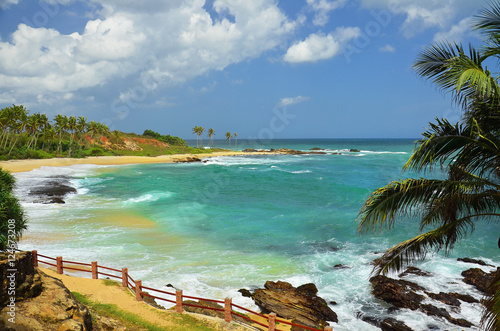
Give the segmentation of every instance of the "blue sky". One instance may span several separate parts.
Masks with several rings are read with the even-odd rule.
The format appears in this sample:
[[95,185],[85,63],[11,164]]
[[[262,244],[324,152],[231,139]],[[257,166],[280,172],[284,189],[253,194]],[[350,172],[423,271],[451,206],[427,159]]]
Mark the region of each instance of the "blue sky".
[[105,123],[112,129],[140,133],[147,129],[191,139],[194,125],[215,129],[215,138],[223,138],[226,131],[237,132],[240,138],[417,138],[435,117],[447,117],[456,121],[461,111],[429,82],[422,80],[410,67],[423,48],[439,40],[479,43],[477,34],[470,30],[471,16],[488,2],[471,0],[289,0],[285,1],[267,0],[133,0],[40,0],[0,0],[0,108],[14,104],[23,104],[33,112],[82,116]]

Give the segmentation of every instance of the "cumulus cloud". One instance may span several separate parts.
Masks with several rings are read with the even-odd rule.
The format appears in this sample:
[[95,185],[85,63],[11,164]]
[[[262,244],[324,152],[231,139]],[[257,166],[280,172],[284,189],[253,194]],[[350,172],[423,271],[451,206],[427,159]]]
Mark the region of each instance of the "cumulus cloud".
[[449,0],[445,1],[425,0],[416,1],[412,0],[362,0],[362,6],[370,9],[379,8],[388,10],[395,15],[404,15],[407,17],[401,27],[401,31],[405,37],[409,38],[429,28],[435,27],[445,30],[453,23],[457,16],[466,15],[479,8],[477,2],[468,0]]
[[334,10],[343,6],[346,2],[346,0],[338,0],[334,1],[322,0],[307,0],[308,6],[316,13],[313,20],[313,24],[319,26],[324,26],[328,23],[329,17],[330,12]]
[[295,104],[296,104],[309,100],[309,97],[299,96],[291,98],[285,98],[281,99],[279,103],[276,106],[276,108],[281,108]]
[[461,42],[465,36],[471,33],[471,29],[470,29],[472,21],[472,17],[468,17],[463,19],[457,24],[453,25],[448,31],[438,32],[434,37],[434,42],[444,41],[457,42]]
[[314,62],[329,59],[341,53],[343,44],[350,40],[360,36],[361,32],[359,28],[355,27],[341,27],[336,29],[336,31],[327,35],[321,34],[311,34],[303,41],[295,43],[289,48],[284,56],[284,61],[291,63]]
[[[180,0],[159,1],[147,0],[142,1],[122,0],[95,0],[94,18],[88,21],[83,31],[65,34],[54,29],[36,28],[21,24],[8,41],[0,41],[0,89],[9,89],[13,101],[18,97],[43,95],[44,100],[49,96],[63,98],[66,93],[72,93],[80,89],[101,86],[111,81],[122,81],[126,77],[136,77],[140,80],[153,77],[154,84],[148,84],[148,89],[154,89],[160,85],[176,84],[213,70],[221,70],[229,65],[260,56],[264,52],[281,44],[295,29],[296,23],[288,19],[273,0],[242,1],[238,0],[215,0],[212,7],[220,16],[213,19],[205,8],[205,0],[184,1]],[[63,4],[73,0],[50,0],[55,4]],[[131,86],[143,83],[130,82]]]
[[392,45],[388,44],[384,46],[379,48],[379,51],[382,52],[388,52],[390,53],[395,52],[395,48]]

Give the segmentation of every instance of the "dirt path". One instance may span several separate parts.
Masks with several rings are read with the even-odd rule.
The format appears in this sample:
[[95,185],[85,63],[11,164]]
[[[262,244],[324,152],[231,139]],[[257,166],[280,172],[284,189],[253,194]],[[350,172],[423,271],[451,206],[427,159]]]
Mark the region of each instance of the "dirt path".
[[[176,319],[176,313],[174,312],[157,309],[144,302],[136,301],[134,295],[127,289],[117,286],[110,286],[104,285],[103,280],[98,280],[62,275],[52,270],[44,268],[38,268],[48,275],[61,280],[68,289],[73,292],[77,292],[86,296],[91,300],[97,302],[116,305],[120,309],[132,313],[139,316],[143,319],[167,329],[180,324]],[[242,326],[227,323],[222,320],[197,314],[188,313],[184,312],[202,321],[215,330],[224,330],[245,331],[250,329]]]

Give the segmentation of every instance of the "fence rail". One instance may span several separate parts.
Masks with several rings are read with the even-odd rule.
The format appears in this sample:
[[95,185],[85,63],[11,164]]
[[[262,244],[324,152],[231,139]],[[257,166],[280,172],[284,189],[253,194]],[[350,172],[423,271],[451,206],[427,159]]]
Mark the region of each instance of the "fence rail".
[[[40,254],[35,250],[32,251],[33,264],[36,268],[41,263],[55,267],[59,274],[63,274],[65,269],[75,271],[88,272],[92,274],[92,279],[99,279],[99,275],[116,278],[122,280],[122,286],[134,292],[138,301],[143,301],[144,296],[174,304],[175,304],[177,314],[183,312],[183,306],[187,306],[192,307],[209,310],[224,312],[224,320],[230,323],[233,319],[233,315],[242,318],[251,324],[263,326],[267,331],[282,331],[276,328],[276,323],[293,326],[305,330],[319,331],[319,329],[303,325],[297,324],[278,318],[275,313],[271,313],[267,316],[243,307],[232,303],[232,299],[218,300],[183,295],[182,290],[176,290],[175,293],[160,290],[142,285],[142,281],[133,279],[128,273],[128,268],[123,268],[121,270],[100,265],[95,261],[89,263],[85,263],[65,260],[61,257],[55,258]],[[208,307],[194,304],[184,303],[182,299],[190,299],[209,302],[224,304],[224,308]],[[166,295],[174,296],[173,300],[141,291],[146,290],[159,293]],[[255,320],[248,316],[248,313],[266,320],[267,324],[262,321]],[[327,331],[333,331],[332,326],[327,326],[322,330]],[[57,262],[56,264],[42,260],[41,258]],[[88,268],[79,268],[74,266],[83,266]],[[246,313],[239,312],[233,309],[241,310]],[[106,270],[107,272],[100,271],[100,269]],[[113,271],[115,274],[108,273]]]

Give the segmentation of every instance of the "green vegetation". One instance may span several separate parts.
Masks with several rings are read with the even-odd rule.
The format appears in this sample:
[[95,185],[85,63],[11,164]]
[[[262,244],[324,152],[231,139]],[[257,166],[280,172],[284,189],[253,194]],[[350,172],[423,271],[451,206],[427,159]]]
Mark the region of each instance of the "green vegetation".
[[51,122],[46,114],[35,113],[30,115],[30,111],[23,106],[14,105],[0,110],[0,160],[19,159],[40,159],[58,157],[73,157],[127,155],[144,156],[153,156],[184,153],[204,153],[206,151],[190,148],[183,139],[169,135],[162,135],[151,130],[145,130],[142,137],[132,133],[126,133],[116,130],[111,132],[107,126],[99,122],[92,121],[88,122],[87,118],[83,117],[56,115]]
[[[483,8],[475,18],[474,28],[484,35],[484,44],[479,50],[470,46],[467,54],[462,45],[444,42],[432,45],[421,53],[413,67],[419,75],[430,80],[443,91],[452,93],[455,103],[463,109],[464,113],[459,123],[453,124],[446,119],[437,119],[424,134],[413,154],[404,166],[404,170],[427,171],[440,167],[447,175],[447,179],[407,179],[390,183],[371,194],[359,214],[360,231],[374,231],[380,228],[392,228],[400,216],[417,216],[420,220],[420,230],[426,232],[390,248],[376,263],[373,272],[377,274],[398,271],[415,261],[423,259],[428,252],[442,250],[446,253],[450,252],[456,242],[473,232],[476,222],[490,222],[493,231],[498,231],[495,227],[500,219],[500,94],[499,77],[494,77],[485,65],[485,61],[500,58],[500,2],[496,1],[488,8]],[[496,273],[496,277],[488,291],[484,304],[486,308],[482,320],[483,328],[489,330],[500,330],[500,273]]]
[[26,229],[26,221],[21,207],[18,200],[12,193],[15,184],[15,180],[9,172],[5,171],[0,168],[0,251],[12,251],[17,247],[17,243],[21,236],[24,229]]
[[181,138],[175,136],[167,135],[162,135],[154,131],[150,130],[145,130],[143,134],[143,136],[150,137],[169,144],[171,145],[178,146],[187,146],[187,145],[186,141]]
[[196,134],[197,136],[197,147],[199,147],[199,140],[201,137],[201,146],[203,146],[203,142],[202,133],[204,132],[204,128],[199,126],[195,126],[193,129],[193,134]]
[[113,304],[105,304],[92,301],[84,295],[77,292],[71,292],[77,300],[101,316],[117,320],[125,327],[129,330],[168,331],[172,330],[173,331],[209,330],[213,330],[213,328],[207,326],[201,321],[191,316],[183,314],[175,314],[169,321],[173,323],[167,328],[152,323],[145,320],[139,316],[122,310]]

